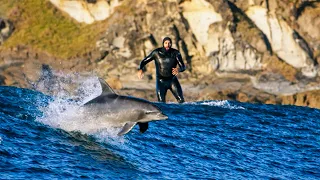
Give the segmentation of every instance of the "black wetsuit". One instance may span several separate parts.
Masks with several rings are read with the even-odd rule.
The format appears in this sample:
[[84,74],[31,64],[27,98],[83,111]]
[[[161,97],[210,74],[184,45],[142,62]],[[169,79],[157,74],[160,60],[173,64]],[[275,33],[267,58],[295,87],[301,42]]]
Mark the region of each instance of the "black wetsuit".
[[177,77],[172,74],[172,68],[176,68],[178,64],[179,68],[179,72],[183,72],[186,68],[184,64],[180,53],[178,50],[171,48],[168,50],[162,47],[163,48],[158,48],[151,52],[146,58],[141,61],[139,69],[141,69],[148,63],[153,60],[155,61],[156,73],[156,91],[159,103],[160,102],[165,102],[166,100],[165,99],[168,88],[171,91],[179,103],[183,103],[184,101],[182,90],[181,86],[177,78]]

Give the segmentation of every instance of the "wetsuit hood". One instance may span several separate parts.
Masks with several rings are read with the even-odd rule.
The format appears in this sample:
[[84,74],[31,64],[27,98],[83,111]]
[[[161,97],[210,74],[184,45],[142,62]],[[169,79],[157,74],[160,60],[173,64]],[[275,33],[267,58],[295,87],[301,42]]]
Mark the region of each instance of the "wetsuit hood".
[[162,42],[162,46],[164,47],[164,42],[168,40],[169,40],[172,45],[172,41],[171,38],[167,37],[165,37]]

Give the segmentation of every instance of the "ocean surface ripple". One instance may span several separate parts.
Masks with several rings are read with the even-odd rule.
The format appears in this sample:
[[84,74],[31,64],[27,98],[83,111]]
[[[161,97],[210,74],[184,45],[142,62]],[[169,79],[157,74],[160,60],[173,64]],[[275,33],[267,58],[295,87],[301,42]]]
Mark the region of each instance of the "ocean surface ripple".
[[[77,179],[81,178],[98,179],[320,179],[320,110],[305,107],[270,105],[243,103],[231,101],[214,101],[188,102],[183,104],[171,103],[156,103],[169,118],[168,120],[150,122],[148,131],[141,135],[137,126],[130,133],[121,137],[115,136],[112,131],[103,128],[98,133],[86,134],[82,132],[69,132],[56,125],[61,118],[69,117],[69,121],[77,121],[73,117],[81,103],[61,99],[58,95],[46,95],[38,91],[12,87],[0,86],[0,179]],[[81,97],[84,103],[85,98]]]

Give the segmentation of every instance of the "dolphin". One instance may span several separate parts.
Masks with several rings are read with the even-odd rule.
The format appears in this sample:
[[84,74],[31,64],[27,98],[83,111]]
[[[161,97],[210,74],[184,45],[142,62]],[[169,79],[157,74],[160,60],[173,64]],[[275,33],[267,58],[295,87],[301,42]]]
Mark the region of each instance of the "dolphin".
[[[116,94],[112,88],[102,79],[98,78],[102,89],[102,93],[97,97],[89,101],[83,105],[88,115],[92,115],[96,117],[103,118],[104,123],[111,124],[116,127],[121,127],[121,129],[118,133],[119,136],[123,135],[127,133],[137,124],[139,125],[140,131],[143,134],[148,128],[148,122],[156,120],[164,120],[168,118],[156,105],[146,100],[130,96],[124,96]],[[110,114],[113,114],[112,118],[110,118]],[[98,124],[101,121],[97,121]],[[103,126],[103,123],[100,125]]]

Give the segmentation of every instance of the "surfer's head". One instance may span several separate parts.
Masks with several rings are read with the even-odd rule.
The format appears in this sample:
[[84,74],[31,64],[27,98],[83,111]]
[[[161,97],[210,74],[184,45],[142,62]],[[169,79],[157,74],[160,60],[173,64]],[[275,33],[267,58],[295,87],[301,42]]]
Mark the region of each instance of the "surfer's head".
[[167,50],[169,50],[170,49],[172,45],[172,41],[171,38],[167,37],[166,36],[163,40],[163,47]]

